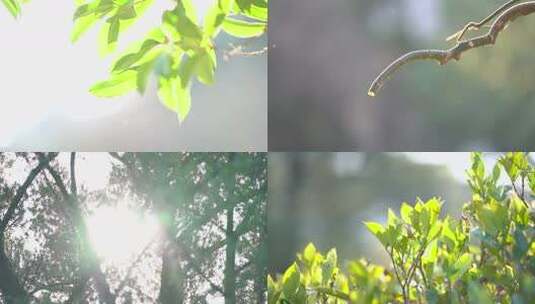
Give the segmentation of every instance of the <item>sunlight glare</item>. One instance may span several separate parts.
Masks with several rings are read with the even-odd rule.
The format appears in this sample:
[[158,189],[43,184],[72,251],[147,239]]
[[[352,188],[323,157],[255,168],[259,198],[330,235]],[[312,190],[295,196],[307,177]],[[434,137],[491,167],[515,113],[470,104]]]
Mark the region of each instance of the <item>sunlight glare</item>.
[[156,237],[158,230],[157,219],[153,216],[144,216],[137,214],[125,207],[117,206],[119,207],[99,207],[87,220],[88,230],[92,244],[98,256],[112,262],[121,263],[141,253],[144,248]]

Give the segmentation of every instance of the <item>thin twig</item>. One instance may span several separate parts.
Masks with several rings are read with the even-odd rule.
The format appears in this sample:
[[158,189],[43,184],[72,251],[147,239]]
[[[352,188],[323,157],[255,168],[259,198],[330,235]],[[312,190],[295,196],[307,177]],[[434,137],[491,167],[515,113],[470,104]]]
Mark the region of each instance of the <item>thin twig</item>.
[[404,283],[401,279],[401,278],[397,269],[397,266],[394,259],[394,253],[393,246],[390,251],[387,250],[388,253],[392,263],[395,276],[401,287],[403,296],[405,303],[407,302],[407,295],[406,295]]
[[258,56],[262,55],[268,52],[268,47],[263,47],[262,49],[251,51],[245,51],[243,45],[235,46],[232,44],[230,44],[231,48],[232,49],[224,51],[223,57],[225,61],[229,61],[231,57],[240,56],[247,57]]
[[8,225],[14,214],[16,210],[19,206],[28,189],[31,185],[37,176],[56,156],[55,154],[49,154],[48,156],[43,154],[43,156],[39,159],[39,163],[30,173],[27,177],[22,185],[18,188],[15,196],[9,206],[2,219],[0,223],[0,232],[2,238],[5,229]]
[[148,242],[141,252],[137,257],[131,264],[127,270],[125,275],[120,283],[117,288],[116,287],[114,294],[119,295],[126,285],[136,266],[140,263],[142,259],[146,254],[155,242],[159,240],[159,236],[155,236],[149,243]]
[[504,4],[489,15],[479,22],[468,22],[463,29],[448,37],[446,40],[447,41],[453,40],[455,38],[459,42],[465,34],[470,30],[479,30],[483,26],[494,19],[497,16],[509,8],[514,4],[521,0],[511,0]]
[[350,295],[349,295],[344,292],[337,290],[332,290],[328,288],[320,287],[318,287],[313,289],[313,291],[315,291],[319,293],[325,294],[329,296],[333,297],[346,301],[351,301],[351,299]]
[[487,34],[458,42],[454,47],[446,50],[420,50],[411,52],[404,55],[399,58],[386,67],[372,83],[368,92],[368,96],[375,96],[382,87],[387,79],[395,72],[403,66],[413,61],[420,60],[435,60],[441,65],[447,64],[451,59],[460,60],[461,55],[465,52],[471,49],[494,44],[500,32],[505,28],[507,24],[513,21],[520,16],[526,16],[535,12],[535,0],[529,2],[521,3],[511,7],[499,15],[493,23]]
[[427,278],[425,272],[423,268],[422,262],[420,259],[420,262],[418,266],[418,269],[422,277],[423,282],[424,280],[424,285],[427,287],[429,287],[429,282],[428,284]]

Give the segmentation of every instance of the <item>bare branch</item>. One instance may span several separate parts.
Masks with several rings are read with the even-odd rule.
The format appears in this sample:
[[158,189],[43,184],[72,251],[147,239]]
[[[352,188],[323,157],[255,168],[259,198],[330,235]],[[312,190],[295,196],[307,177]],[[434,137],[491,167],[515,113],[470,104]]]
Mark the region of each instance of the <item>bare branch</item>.
[[136,266],[141,262],[143,257],[147,254],[149,250],[155,242],[159,240],[159,237],[154,237],[144,248],[134,261],[131,264],[127,270],[125,275],[115,290],[115,295],[119,295],[126,285],[133,272],[134,271]]
[[54,160],[55,154],[50,156],[44,156],[40,158],[39,163],[30,173],[22,185],[18,189],[15,196],[11,202],[0,224],[0,233],[3,235],[5,229],[14,215],[14,213],[18,207],[27,190],[33,182],[36,177],[49,163],[53,158]]
[[75,169],[76,153],[74,152],[72,152],[70,156],[70,182],[71,194],[73,197],[77,197],[77,187],[75,173]]
[[509,8],[514,4],[521,0],[511,0],[500,7],[492,13],[479,22],[468,22],[463,29],[452,35],[447,38],[446,41],[449,41],[455,38],[457,42],[461,40],[464,35],[470,30],[479,30],[483,26],[488,23],[492,20],[497,16]]
[[[420,50],[411,52],[404,55],[399,58],[386,67],[372,83],[368,92],[368,96],[375,96],[382,87],[387,79],[395,72],[403,66],[413,61],[420,60],[435,60],[441,65],[447,64],[451,59],[460,60],[461,55],[465,52],[471,49],[494,44],[499,34],[509,23],[522,16],[526,16],[535,12],[535,1],[532,1],[518,4],[509,8],[499,15],[493,23],[487,34],[479,36],[469,39],[460,41],[453,47],[447,50]],[[488,17],[493,17],[493,14],[500,13],[500,8]],[[469,24],[466,28],[471,28],[476,27]],[[465,30],[461,32],[460,36],[464,35]]]

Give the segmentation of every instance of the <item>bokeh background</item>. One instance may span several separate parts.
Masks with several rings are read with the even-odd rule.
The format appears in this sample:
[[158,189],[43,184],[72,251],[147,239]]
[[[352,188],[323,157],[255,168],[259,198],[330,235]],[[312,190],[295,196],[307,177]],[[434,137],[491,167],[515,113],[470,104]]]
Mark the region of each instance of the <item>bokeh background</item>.
[[[268,170],[269,174],[268,242],[269,258],[269,274],[282,273],[295,259],[296,253],[301,251],[311,241],[324,252],[335,246],[342,261],[363,257],[373,262],[388,265],[388,258],[380,244],[364,226],[363,221],[386,222],[388,207],[398,214],[402,202],[413,204],[418,197],[425,200],[435,197],[441,198],[444,202],[442,215],[449,214],[455,218],[459,218],[462,205],[470,199],[470,192],[466,180],[466,171],[470,166],[470,153],[338,153],[313,152],[309,153],[270,153]],[[487,168],[492,168],[500,155],[495,153],[484,153],[484,160]],[[506,182],[505,176],[501,182]]]
[[[118,150],[139,151],[242,151],[246,150],[265,151],[267,147],[267,55],[248,57],[233,57],[227,62],[219,59],[215,85],[209,86],[195,84],[192,91],[192,108],[189,116],[183,124],[179,126],[176,115],[160,104],[156,95],[156,85],[154,79],[144,97],[135,93],[112,99],[98,99],[88,92],[89,87],[96,82],[107,78],[111,61],[129,44],[143,37],[149,29],[160,24],[162,11],[173,6],[173,1],[156,1],[140,20],[120,38],[118,51],[106,58],[99,57],[97,40],[99,29],[95,27],[87,33],[74,45],[70,43],[70,33],[73,25],[74,1],[68,1],[52,7],[48,1],[36,0],[24,5],[21,18],[15,21],[4,7],[0,7],[0,105],[0,150],[37,150],[114,151]],[[229,43],[245,44],[222,33],[216,43],[223,50],[230,49]],[[200,18],[215,0],[200,0],[195,2]],[[247,48],[260,49],[265,46],[267,37],[253,41]]]
[[520,149],[529,150],[535,146],[535,120],[531,118],[535,110],[535,15],[518,19],[503,32],[494,47],[482,48],[465,53],[460,62],[451,62],[443,68],[431,61],[417,62],[406,66],[392,77],[377,97],[372,99],[366,95],[370,83],[385,66],[404,53],[415,49],[448,48],[453,45],[444,39],[458,30],[469,21],[479,21],[507,0],[329,0],[274,1],[270,8],[270,27],[269,36],[271,48],[269,62],[269,150],[288,151],[302,150],[329,151],[461,151],[478,150],[497,151]]

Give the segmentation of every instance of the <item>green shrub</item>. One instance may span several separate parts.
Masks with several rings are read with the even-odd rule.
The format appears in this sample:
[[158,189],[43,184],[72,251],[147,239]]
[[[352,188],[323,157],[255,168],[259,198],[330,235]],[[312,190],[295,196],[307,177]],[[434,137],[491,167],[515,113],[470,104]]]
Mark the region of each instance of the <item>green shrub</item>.
[[[268,292],[269,304],[282,303],[497,303],[529,304],[535,297],[535,212],[529,201],[535,191],[535,167],[530,163],[527,153],[507,153],[502,156],[491,172],[487,173],[480,153],[472,153],[472,167],[467,172],[469,185],[472,191],[472,200],[464,205],[461,218],[457,219],[441,215],[442,202],[435,197],[425,202],[418,200],[412,205],[403,202],[398,215],[389,209],[387,223],[364,222],[368,229],[380,242],[390,258],[389,269],[360,260],[351,261],[341,267],[334,248],[324,255],[311,244],[297,255],[297,259],[284,273],[276,278],[268,277]],[[506,173],[509,182],[505,186],[499,183],[501,173]]]

